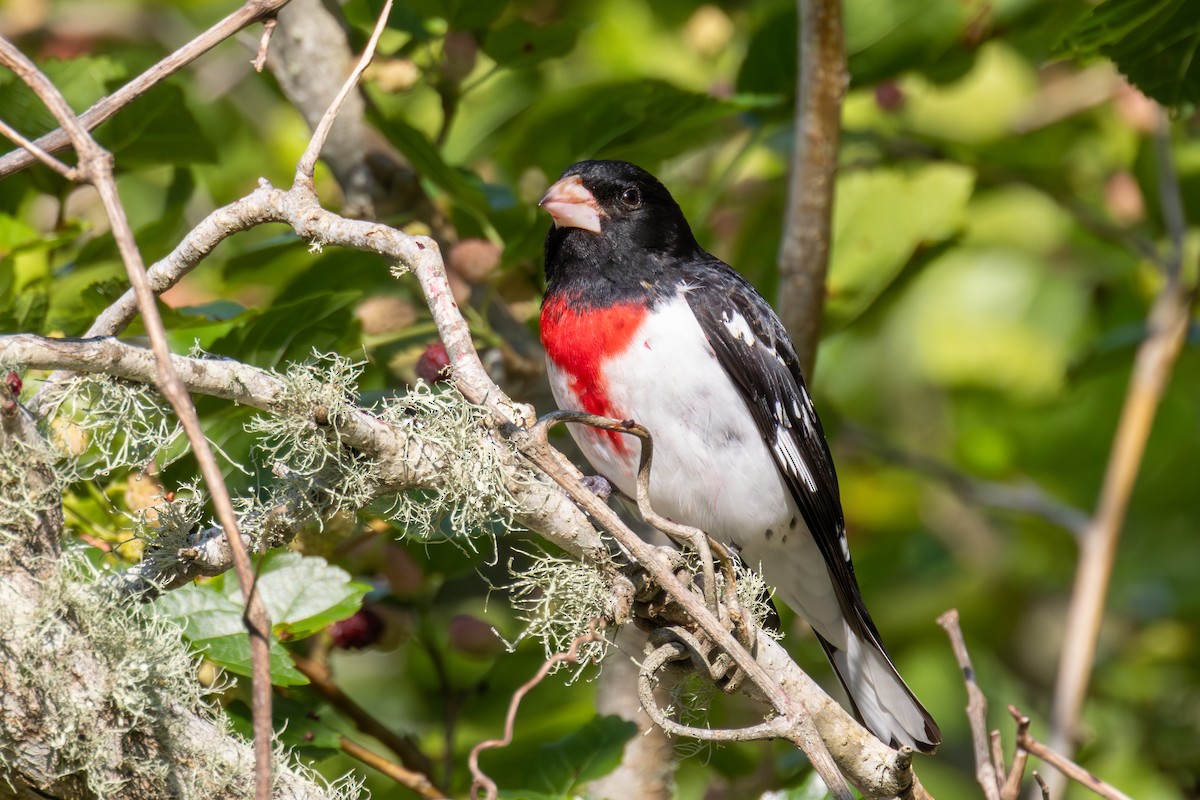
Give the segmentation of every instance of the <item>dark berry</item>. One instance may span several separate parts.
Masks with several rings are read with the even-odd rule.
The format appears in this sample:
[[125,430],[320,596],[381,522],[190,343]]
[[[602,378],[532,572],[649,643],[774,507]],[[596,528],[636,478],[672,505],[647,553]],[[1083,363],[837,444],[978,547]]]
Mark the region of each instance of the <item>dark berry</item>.
[[439,341],[429,345],[419,359],[416,366],[417,375],[428,384],[448,380],[450,375],[449,367],[450,363],[448,355],[444,345]]
[[456,651],[473,658],[487,658],[497,656],[504,648],[503,643],[488,623],[469,615],[459,614],[452,618],[449,625],[449,642]]
[[7,387],[13,396],[14,398],[20,395],[23,385],[21,378],[14,370],[7,373],[6,382]]
[[888,112],[896,112],[905,105],[905,95],[900,86],[895,81],[887,81],[876,85],[874,92],[876,104],[882,110]]
[[362,649],[378,642],[384,632],[385,625],[382,617],[369,608],[364,607],[351,617],[332,624],[328,629],[336,646],[345,649]]

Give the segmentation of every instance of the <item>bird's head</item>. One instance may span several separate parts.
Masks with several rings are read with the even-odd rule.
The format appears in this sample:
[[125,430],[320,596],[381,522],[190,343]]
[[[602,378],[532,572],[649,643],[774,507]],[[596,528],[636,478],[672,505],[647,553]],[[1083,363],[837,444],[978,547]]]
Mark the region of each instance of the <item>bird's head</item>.
[[538,204],[553,217],[554,227],[549,236],[597,237],[613,247],[621,242],[659,252],[672,252],[682,248],[695,247],[695,241],[683,213],[666,188],[650,173],[630,163],[621,161],[592,160],[575,163],[547,191]]

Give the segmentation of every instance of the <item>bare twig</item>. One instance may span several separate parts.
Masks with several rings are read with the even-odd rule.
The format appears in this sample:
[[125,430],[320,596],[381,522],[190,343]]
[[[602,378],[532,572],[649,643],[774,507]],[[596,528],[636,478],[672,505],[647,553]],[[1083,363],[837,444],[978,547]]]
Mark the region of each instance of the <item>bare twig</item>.
[[[1090,772],[1045,744],[1034,738],[1028,731],[1028,720],[1015,706],[1009,706],[1010,713],[1018,722],[1017,747],[1038,758],[1053,767],[1066,777],[1082,785],[1107,800],[1132,800],[1129,796],[1098,778]],[[1048,789],[1035,770],[1034,777],[1043,788],[1043,793],[1047,793]]]
[[265,66],[269,49],[270,42],[278,24],[277,16],[270,16],[263,21],[263,29],[258,50],[256,56],[251,63],[256,72],[261,73]]
[[750,727],[735,729],[700,728],[681,724],[669,718],[658,706],[654,696],[656,672],[672,661],[687,660],[694,655],[681,641],[671,641],[660,646],[642,662],[642,667],[638,677],[638,691],[642,707],[656,724],[669,734],[677,736],[685,736],[699,740],[727,742],[732,741],[749,741],[787,737],[789,724],[785,718],[779,717]]
[[43,150],[2,120],[0,120],[0,133],[22,148],[51,169],[71,181],[76,181],[80,180],[78,171]]
[[[1097,508],[1083,536],[1077,570],[1067,617],[1054,693],[1050,742],[1054,749],[1067,754],[1074,752],[1074,736],[1088,687],[1109,582],[1121,530],[1156,412],[1187,334],[1191,306],[1197,288],[1185,286],[1174,256],[1183,252],[1182,239],[1173,238],[1174,249],[1163,288],[1153,302],[1147,321],[1147,335],[1136,352],[1131,379],[1114,439]],[[1171,236],[1180,237],[1186,232],[1179,196],[1178,183],[1169,147],[1165,142],[1157,148],[1160,164],[1160,189]],[[1169,124],[1164,111],[1161,126]]]
[[793,149],[786,218],[778,258],[781,318],[794,343],[803,372],[811,379],[819,337],[825,297],[825,280],[830,248],[834,183],[839,148],[841,103],[849,82],[845,53],[841,0],[797,0],[799,25],[798,40],[799,61]]
[[1002,772],[998,772],[990,750],[986,722],[987,700],[977,683],[961,629],[957,610],[951,609],[938,618],[938,622],[946,631],[950,639],[955,656],[963,673],[968,695],[967,713],[972,733],[976,765],[976,778],[987,800],[1000,800],[1001,785],[1000,778]]
[[429,800],[445,800],[445,794],[432,784],[425,774],[409,770],[382,757],[363,746],[342,735],[339,739],[339,747],[345,753],[380,772],[420,796]]
[[392,6],[392,0],[386,0],[375,27],[365,49],[356,66],[347,79],[314,130],[310,142],[297,165],[295,181],[297,186],[303,185],[311,188],[315,165],[327,137],[347,96],[353,91],[372,58],[379,39],[386,25]]
[[[90,131],[109,119],[160,82],[239,31],[275,13],[290,0],[248,0],[244,5],[110,95],[99,100],[78,117],[78,123],[86,130]],[[33,164],[36,157],[23,148],[0,157],[0,178]],[[37,138],[35,144],[48,154],[58,152],[72,144],[72,138],[63,127]]]
[[210,493],[219,519],[229,534],[236,570],[246,606],[245,621],[249,633],[253,678],[252,694],[256,765],[255,797],[264,800],[270,796],[272,747],[271,700],[269,653],[270,622],[263,602],[254,590],[254,572],[239,532],[228,489],[202,429],[190,395],[172,368],[169,347],[154,295],[149,286],[143,261],[137,247],[116,187],[111,154],[98,145],[79,121],[57,88],[22,54],[6,40],[0,38],[0,62],[14,71],[38,96],[66,131],[79,157],[79,172],[99,192],[130,281],[137,294],[138,306],[155,355],[158,386],[173,407],[188,437]]
[[1043,800],[1051,800],[1051,791],[1049,786],[1038,771],[1034,770],[1032,773],[1033,777],[1038,785]]
[[597,620],[593,620],[588,632],[574,639],[566,652],[556,654],[547,659],[535,676],[517,689],[512,696],[506,717],[503,737],[499,739],[486,740],[475,745],[470,752],[468,761],[473,780],[471,791],[471,796],[474,800],[482,788],[486,800],[495,800],[498,793],[498,786],[479,768],[479,756],[482,750],[505,747],[510,744],[514,736],[515,718],[521,702],[525,695],[539,684],[560,663],[579,663],[579,648],[587,643],[604,641],[604,636],[596,631]]
[[378,740],[399,757],[405,768],[413,774],[420,774],[432,788],[432,782],[428,779],[432,766],[428,757],[420,751],[416,743],[411,737],[397,734],[342,691],[332,679],[327,665],[291,652],[292,660],[299,671],[309,679],[311,686],[337,710],[352,721],[360,731]]
[[[1028,751],[1017,746],[1014,756],[1013,761],[1004,784],[1001,790],[1001,800],[1018,800],[1020,793],[1021,784],[1026,767],[1028,755]],[[1030,719],[1025,716],[1019,716],[1016,721],[1016,732],[1018,741],[1027,732],[1030,725]],[[1014,710],[1010,705],[1010,712]]]

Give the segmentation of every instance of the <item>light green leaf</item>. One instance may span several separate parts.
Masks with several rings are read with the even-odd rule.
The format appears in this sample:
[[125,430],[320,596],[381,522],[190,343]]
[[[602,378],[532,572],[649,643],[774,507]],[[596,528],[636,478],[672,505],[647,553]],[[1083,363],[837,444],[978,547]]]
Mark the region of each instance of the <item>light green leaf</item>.
[[[322,558],[289,551],[281,552],[275,551],[265,557],[259,570],[256,585],[276,631],[297,638],[310,635],[335,622],[353,615],[360,607],[363,596],[372,589],[369,585],[353,581],[347,572],[329,564]],[[226,598],[240,610],[242,603],[240,585],[224,576],[222,590]]]
[[967,167],[950,164],[931,164],[915,170],[889,168],[848,173],[838,184],[829,280],[829,299],[826,313],[834,326],[843,326],[858,316],[897,278],[919,248],[943,241],[956,234],[964,223],[966,205],[974,187],[974,172]]

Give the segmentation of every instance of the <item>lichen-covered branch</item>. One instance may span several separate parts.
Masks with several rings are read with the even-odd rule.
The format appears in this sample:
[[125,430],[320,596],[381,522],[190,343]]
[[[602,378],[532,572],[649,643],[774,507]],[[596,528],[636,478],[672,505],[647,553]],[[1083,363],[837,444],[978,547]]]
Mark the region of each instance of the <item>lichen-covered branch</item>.
[[[0,384],[3,406],[0,418],[0,556],[0,780],[5,796],[19,798],[92,797],[99,796],[243,799],[252,793],[255,781],[255,756],[250,743],[233,734],[215,706],[205,701],[195,677],[195,659],[177,633],[148,616],[141,605],[119,595],[114,584],[76,553],[62,554],[63,520],[55,452],[42,438],[31,415],[14,402],[9,386]],[[274,754],[272,797],[311,800],[344,800],[357,795],[357,786],[330,787],[281,753]]]

